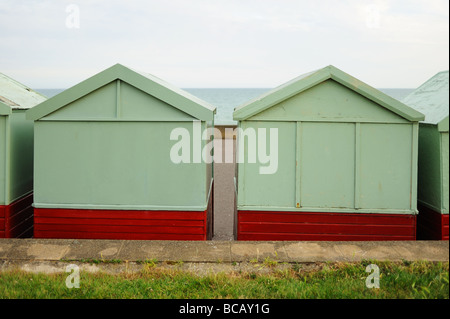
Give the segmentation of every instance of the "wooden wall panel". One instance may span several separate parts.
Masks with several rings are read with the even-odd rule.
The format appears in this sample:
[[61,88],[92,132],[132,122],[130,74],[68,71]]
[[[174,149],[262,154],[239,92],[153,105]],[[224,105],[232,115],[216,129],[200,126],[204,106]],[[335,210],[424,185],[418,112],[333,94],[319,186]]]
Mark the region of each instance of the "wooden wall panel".
[[388,214],[364,214],[356,213],[352,214],[336,213],[283,212],[249,211],[238,211],[238,240],[317,240],[340,241],[354,240],[358,241],[377,240],[416,240],[416,216],[412,215]]

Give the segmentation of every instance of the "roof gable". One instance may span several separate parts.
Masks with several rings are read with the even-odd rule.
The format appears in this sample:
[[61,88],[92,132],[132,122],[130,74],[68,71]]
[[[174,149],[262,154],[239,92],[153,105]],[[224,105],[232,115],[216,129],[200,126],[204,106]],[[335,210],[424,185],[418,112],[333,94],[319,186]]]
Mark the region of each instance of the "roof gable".
[[321,121],[343,122],[376,123],[408,123],[408,121],[394,113],[380,106],[374,102],[340,84],[333,80],[329,79],[315,86],[281,102],[249,118],[249,120],[274,121],[306,121],[310,122]]
[[106,86],[112,82],[119,80],[124,82],[166,103],[191,116],[196,119],[208,121],[213,120],[215,109],[214,107],[190,94],[167,83],[158,78],[148,74],[138,72],[119,64],[117,64],[109,68],[68,89],[33,108],[27,112],[27,118],[33,120],[38,120],[99,89]]
[[47,99],[46,97],[39,93],[20,83],[9,77],[4,74],[0,73],[0,114],[5,115],[10,114],[12,109],[23,109],[25,110],[31,108]]
[[433,76],[402,100],[402,102],[422,113],[425,114],[425,118],[424,122],[430,124],[438,124],[446,119],[446,117],[448,122],[449,110],[449,71],[442,71]]
[[420,112],[416,111],[393,98],[334,67],[330,65],[322,69],[308,73],[294,79],[235,109],[233,116],[234,120],[245,120],[265,110],[315,86],[321,83],[331,79],[364,97],[405,119],[409,121],[418,121],[423,120],[424,116]]
[[53,112],[41,118],[40,120],[53,121],[190,121],[195,120],[195,118],[181,111],[177,108],[169,106],[164,102],[142,91],[127,83],[120,80],[116,80],[101,87]]

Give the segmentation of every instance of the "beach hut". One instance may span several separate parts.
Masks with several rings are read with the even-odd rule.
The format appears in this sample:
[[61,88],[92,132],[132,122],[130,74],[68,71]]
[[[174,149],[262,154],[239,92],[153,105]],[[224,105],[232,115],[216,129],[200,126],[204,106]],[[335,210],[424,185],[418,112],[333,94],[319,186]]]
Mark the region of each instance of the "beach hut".
[[25,111],[46,99],[45,97],[24,85],[5,75],[0,72],[0,238],[31,237],[33,232],[33,211],[32,207],[33,185],[33,122],[25,120]]
[[449,240],[449,234],[449,72],[445,71],[437,74],[423,84],[404,99],[404,103],[425,114],[425,120],[420,123],[419,128],[418,180],[418,208],[419,212],[417,224],[418,232],[418,239]]
[[34,196],[35,222],[34,237],[39,238],[141,239],[168,240],[205,240],[212,238],[213,172],[211,163],[199,160],[209,141],[205,130],[214,125],[215,108],[195,97],[149,74],[141,73],[117,64],[68,89],[30,110],[26,116],[35,122],[35,163]]
[[416,235],[417,195],[417,161],[418,121],[425,119],[422,114],[332,66],[324,68],[301,76],[235,109],[233,116],[238,122],[237,152],[235,237],[239,240],[414,240]]

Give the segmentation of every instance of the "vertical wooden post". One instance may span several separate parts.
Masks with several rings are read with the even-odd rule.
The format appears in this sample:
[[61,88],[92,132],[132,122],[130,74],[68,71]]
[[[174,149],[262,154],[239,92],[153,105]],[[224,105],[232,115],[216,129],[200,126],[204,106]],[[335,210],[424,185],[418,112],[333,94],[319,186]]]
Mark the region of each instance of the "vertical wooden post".
[[295,201],[296,199],[295,207],[300,209],[301,205],[301,152],[301,147],[302,129],[301,122],[299,121],[297,122],[296,123],[296,145],[295,143],[296,151],[296,156],[295,183],[296,187],[295,192]]

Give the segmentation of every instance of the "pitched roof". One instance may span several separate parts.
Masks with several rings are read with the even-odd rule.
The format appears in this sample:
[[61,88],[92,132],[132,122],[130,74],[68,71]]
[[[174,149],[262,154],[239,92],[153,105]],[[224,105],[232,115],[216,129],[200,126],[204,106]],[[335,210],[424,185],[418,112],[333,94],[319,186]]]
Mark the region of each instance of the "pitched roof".
[[27,109],[31,108],[40,103],[46,100],[46,97],[41,94],[18,82],[4,74],[0,72],[0,115],[10,114],[12,109]]
[[234,120],[244,120],[257,114],[283,101],[317,85],[327,80],[331,79],[389,110],[410,121],[418,121],[423,120],[424,116],[419,112],[411,108],[397,100],[372,87],[349,75],[335,67],[331,65],[326,67],[300,76],[236,108],[233,114]]
[[402,100],[402,102],[422,113],[425,114],[425,118],[424,123],[433,124],[438,124],[446,119],[448,124],[449,108],[449,71],[442,71],[433,76]]
[[27,118],[33,120],[37,120],[98,89],[103,86],[116,80],[121,80],[137,88],[150,95],[155,97],[176,108],[200,120],[212,120],[216,111],[215,107],[181,89],[175,87],[152,75],[133,70],[120,64],[117,64],[95,75],[68,89],[40,104],[34,108],[27,112]]

